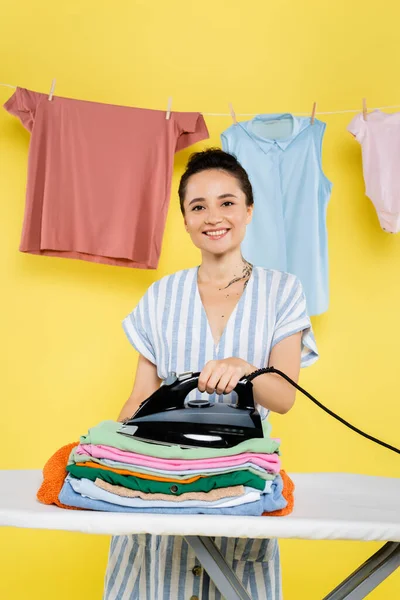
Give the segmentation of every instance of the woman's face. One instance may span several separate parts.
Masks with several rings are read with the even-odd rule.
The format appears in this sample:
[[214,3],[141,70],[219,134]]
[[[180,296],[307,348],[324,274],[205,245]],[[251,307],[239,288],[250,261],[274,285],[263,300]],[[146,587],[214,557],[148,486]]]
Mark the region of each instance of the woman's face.
[[193,242],[200,250],[216,254],[223,254],[239,247],[244,237],[247,224],[251,221],[253,206],[246,206],[246,198],[236,178],[223,170],[211,169],[193,175],[188,179],[184,201],[184,221],[186,229],[190,235]]

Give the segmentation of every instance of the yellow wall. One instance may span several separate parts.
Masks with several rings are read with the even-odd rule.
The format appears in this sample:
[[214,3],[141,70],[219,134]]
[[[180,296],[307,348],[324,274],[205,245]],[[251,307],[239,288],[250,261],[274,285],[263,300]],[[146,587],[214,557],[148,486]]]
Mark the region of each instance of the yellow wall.
[[[151,108],[163,108],[172,94],[174,109],[226,113],[231,100],[239,113],[309,111],[317,99],[319,111],[358,108],[364,95],[370,106],[400,104],[398,33],[400,6],[392,0],[380,6],[358,0],[254,2],[205,0],[96,2],[27,0],[7,3],[1,8],[0,31],[1,80],[46,93],[53,77],[57,77],[56,94],[80,99]],[[120,323],[153,281],[170,272],[198,264],[199,256],[183,230],[177,197],[177,183],[190,152],[208,145],[219,145],[219,134],[232,123],[228,117],[208,117],[210,140],[176,155],[172,197],[158,272],[125,269],[70,260],[25,255],[18,252],[24,204],[29,136],[15,118],[0,110],[1,378],[0,469],[40,468],[55,449],[71,441],[101,419],[115,418],[131,389],[137,357],[124,336]],[[359,146],[345,130],[352,114],[321,117],[328,123],[322,159],[327,176],[335,183],[328,213],[331,299],[329,312],[313,320],[321,358],[315,366],[302,372],[301,384],[330,407],[365,430],[394,444],[399,443],[398,342],[400,335],[400,235],[389,235],[380,229],[373,206],[365,196]],[[0,600],[96,600],[100,599],[109,538],[71,533],[2,529],[0,541]],[[302,395],[289,415],[273,417],[274,433],[283,439],[283,462],[288,471],[343,471],[399,477],[399,457],[361,438],[327,416]],[[285,600],[318,600],[377,548],[380,544],[343,542],[282,541]],[[400,596],[399,571],[369,597],[375,600],[390,600]],[[13,91],[0,87],[0,102],[4,103]]]

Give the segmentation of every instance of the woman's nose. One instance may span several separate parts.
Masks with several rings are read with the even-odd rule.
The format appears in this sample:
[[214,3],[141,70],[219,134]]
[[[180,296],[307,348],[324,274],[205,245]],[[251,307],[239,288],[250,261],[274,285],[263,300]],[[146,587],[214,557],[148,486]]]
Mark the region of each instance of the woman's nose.
[[212,224],[216,224],[222,221],[222,216],[218,213],[220,212],[213,210],[215,211],[209,211],[206,217],[205,222],[205,223]]

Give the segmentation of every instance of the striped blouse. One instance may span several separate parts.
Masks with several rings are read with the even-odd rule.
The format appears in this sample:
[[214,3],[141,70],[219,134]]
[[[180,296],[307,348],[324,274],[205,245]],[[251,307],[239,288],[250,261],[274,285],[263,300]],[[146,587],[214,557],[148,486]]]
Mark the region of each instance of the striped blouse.
[[[267,366],[271,349],[283,339],[302,330],[301,353],[301,367],[309,366],[319,358],[310,320],[307,314],[305,297],[300,281],[295,275],[254,266],[250,278],[228,321],[217,346],[214,341],[197,285],[197,266],[166,276],[152,284],[133,311],[122,322],[128,339],[137,351],[157,366],[157,374],[164,381],[170,372],[201,371],[207,362],[233,356],[241,358],[258,368]],[[106,576],[104,600],[190,600],[191,596],[200,600],[216,600],[222,598],[203,570],[193,568],[199,564],[194,554],[182,537],[135,535],[112,539]],[[281,597],[279,551],[277,540],[234,538],[215,538],[217,544],[252,597],[260,599],[277,600]],[[212,395],[214,401],[232,402],[232,395]],[[188,397],[209,397],[194,389]],[[269,411],[263,407],[257,406],[263,419],[267,417]]]

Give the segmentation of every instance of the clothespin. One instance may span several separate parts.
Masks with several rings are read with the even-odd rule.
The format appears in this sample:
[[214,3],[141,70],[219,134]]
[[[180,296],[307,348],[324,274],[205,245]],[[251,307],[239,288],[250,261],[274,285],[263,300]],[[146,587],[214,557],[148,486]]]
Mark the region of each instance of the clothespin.
[[236,118],[235,111],[234,111],[232,103],[229,103],[230,112],[232,117],[232,119],[235,125],[239,124],[238,123]]
[[56,83],[56,79],[53,79],[48,99],[50,101],[52,101],[53,96],[55,88]]
[[314,125],[316,109],[317,104],[318,103],[314,102],[311,115],[311,125]]
[[168,104],[166,114],[166,120],[168,120],[170,119],[172,104],[172,97],[169,97],[168,102]]
[[363,116],[364,120],[367,120],[367,103],[365,98],[363,98]]

